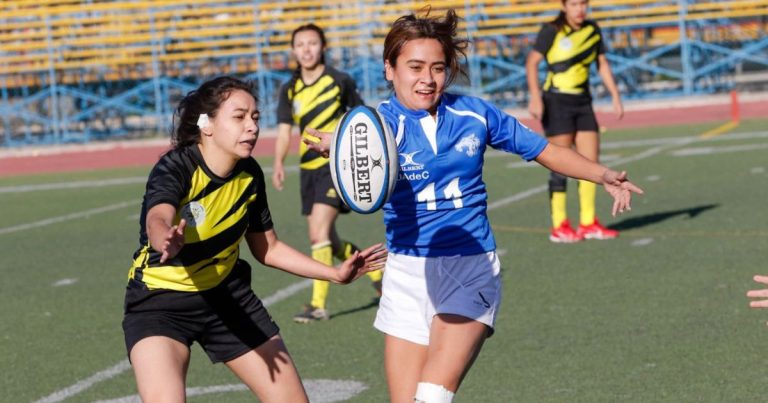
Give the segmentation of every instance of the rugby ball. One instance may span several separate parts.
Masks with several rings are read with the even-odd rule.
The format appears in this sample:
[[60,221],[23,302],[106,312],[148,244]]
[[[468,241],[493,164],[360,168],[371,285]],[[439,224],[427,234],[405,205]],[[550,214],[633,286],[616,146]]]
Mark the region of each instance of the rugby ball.
[[345,113],[340,120],[332,137],[329,153],[331,176],[336,190],[341,198],[353,211],[364,214],[372,213],[380,209],[391,195],[397,180],[399,165],[396,142],[388,126],[381,115],[372,107],[362,105],[354,108]]

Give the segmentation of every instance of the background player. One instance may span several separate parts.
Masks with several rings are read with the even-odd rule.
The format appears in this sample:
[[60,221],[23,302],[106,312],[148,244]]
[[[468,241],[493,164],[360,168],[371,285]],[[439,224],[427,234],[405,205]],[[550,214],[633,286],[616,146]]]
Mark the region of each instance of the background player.
[[[293,77],[281,88],[277,113],[279,122],[272,179],[275,188],[282,191],[285,178],[284,161],[289,149],[291,130],[294,124],[298,126],[303,137],[307,127],[325,131],[333,131],[340,117],[350,108],[363,103],[357,91],[354,81],[347,75],[325,64],[324,55],[326,42],[323,30],[312,23],[296,28],[292,34],[292,51],[299,65]],[[330,266],[334,256],[343,260],[359,249],[351,243],[340,239],[335,228],[335,221],[339,213],[346,213],[350,211],[336,193],[330,175],[328,159],[309,149],[302,143],[300,147],[300,174],[302,213],[307,219],[312,258]],[[325,306],[330,284],[322,280],[314,280],[311,302],[293,318],[296,322],[305,323],[316,320],[327,320],[330,316]],[[369,274],[378,297],[381,293],[381,271],[375,271]]]
[[[599,129],[592,106],[592,99],[589,89],[589,69],[592,62],[597,61],[598,71],[606,88],[612,96],[614,112],[619,119],[623,116],[623,106],[607,59],[600,29],[594,21],[587,20],[588,0],[561,0],[562,10],[556,19],[550,23],[544,24],[539,33],[533,49],[528,56],[526,64],[528,86],[530,92],[529,111],[534,118],[541,119],[544,130],[550,142],[565,147],[575,147],[578,152],[589,160],[598,161],[599,149]],[[580,216],[578,229],[574,231],[567,217],[566,200],[567,177],[552,171],[549,182],[550,200],[553,227],[549,239],[557,243],[570,243],[588,239],[611,239],[618,236],[618,231],[603,227],[595,215],[595,202],[596,184],[583,180],[578,181]],[[548,73],[543,87],[544,93],[539,90],[538,65],[542,60],[546,60]]]

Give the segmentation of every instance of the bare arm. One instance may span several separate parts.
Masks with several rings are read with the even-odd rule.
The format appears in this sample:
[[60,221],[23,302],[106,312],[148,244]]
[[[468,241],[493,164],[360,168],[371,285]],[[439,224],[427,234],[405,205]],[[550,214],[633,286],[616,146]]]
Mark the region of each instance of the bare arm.
[[541,97],[540,85],[538,75],[538,66],[544,57],[541,53],[535,50],[531,50],[526,59],[526,74],[529,93],[529,104],[528,109],[530,114],[536,119],[541,119],[543,112],[543,105]]
[[619,120],[622,118],[624,113],[620,95],[609,63],[605,55],[602,54],[598,56],[598,71],[606,88],[611,95],[614,112]]
[[368,272],[382,268],[386,260],[387,252],[380,243],[355,253],[337,268],[325,265],[300,252],[278,239],[276,232],[272,229],[265,232],[246,233],[246,241],[254,257],[261,263],[302,277],[326,280],[339,284],[346,284],[358,278]]
[[172,225],[176,212],[176,207],[166,203],[154,206],[148,211],[146,219],[146,225],[150,246],[156,251],[162,253],[160,263],[164,263],[166,260],[174,258],[184,245],[184,238],[183,234],[186,223],[183,218],[178,225]]
[[631,193],[643,194],[642,190],[628,180],[626,172],[620,172],[612,170],[598,163],[591,161],[569,148],[559,146],[549,143],[535,160],[549,169],[570,177],[587,180],[604,186],[605,190],[614,198],[612,212],[614,216],[618,213],[631,209]]
[[272,183],[276,190],[282,190],[285,177],[284,165],[283,164],[289,150],[292,125],[285,123],[280,123],[278,126],[278,132],[275,145],[275,157],[273,165]]

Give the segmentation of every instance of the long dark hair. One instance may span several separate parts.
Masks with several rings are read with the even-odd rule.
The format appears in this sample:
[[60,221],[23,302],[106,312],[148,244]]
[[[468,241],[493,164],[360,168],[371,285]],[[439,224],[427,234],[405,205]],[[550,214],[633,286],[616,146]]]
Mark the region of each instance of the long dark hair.
[[453,9],[449,9],[444,17],[429,17],[430,8],[427,8],[425,16],[421,17],[411,14],[398,18],[393,24],[384,41],[383,61],[388,62],[390,66],[395,67],[397,58],[406,42],[417,39],[435,39],[441,43],[449,69],[445,87],[449,86],[459,74],[468,79],[468,75],[461,61],[462,56],[466,61],[466,55],[465,51],[469,45],[469,41],[465,38],[457,38],[457,26],[460,19]]
[[[550,23],[556,27],[558,31],[562,30],[565,26],[567,24],[567,20],[565,12],[561,9],[557,17],[553,20]],[[561,0],[561,5],[563,5],[564,6],[567,1],[568,0]]]
[[[300,26],[293,31],[291,37],[291,47],[294,48],[294,43],[295,37],[298,33],[306,31],[313,31],[317,33],[320,39],[323,51],[321,54],[320,63],[325,64],[325,50],[327,43],[326,38],[322,29],[318,26],[312,23],[308,23]],[[299,66],[297,70],[301,71],[300,70],[301,66]]]
[[200,142],[201,131],[197,124],[200,114],[207,114],[211,120],[216,116],[220,106],[234,90],[243,90],[250,94],[257,100],[252,83],[230,76],[221,76],[205,82],[197,89],[189,92],[179,103],[174,113],[173,120],[173,129],[171,135],[172,146],[176,149],[196,144]]

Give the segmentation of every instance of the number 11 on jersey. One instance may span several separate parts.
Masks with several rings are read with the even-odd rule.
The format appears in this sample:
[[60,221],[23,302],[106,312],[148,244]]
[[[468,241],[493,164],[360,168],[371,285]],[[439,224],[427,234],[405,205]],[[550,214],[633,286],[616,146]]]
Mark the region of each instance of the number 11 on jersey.
[[[457,177],[450,181],[450,182],[443,190],[443,194],[446,199],[452,199],[455,208],[459,208],[463,207],[462,197],[462,193],[459,186],[459,178]],[[436,200],[435,183],[431,182],[421,191],[417,195],[417,202],[427,202],[427,210],[436,210]]]

